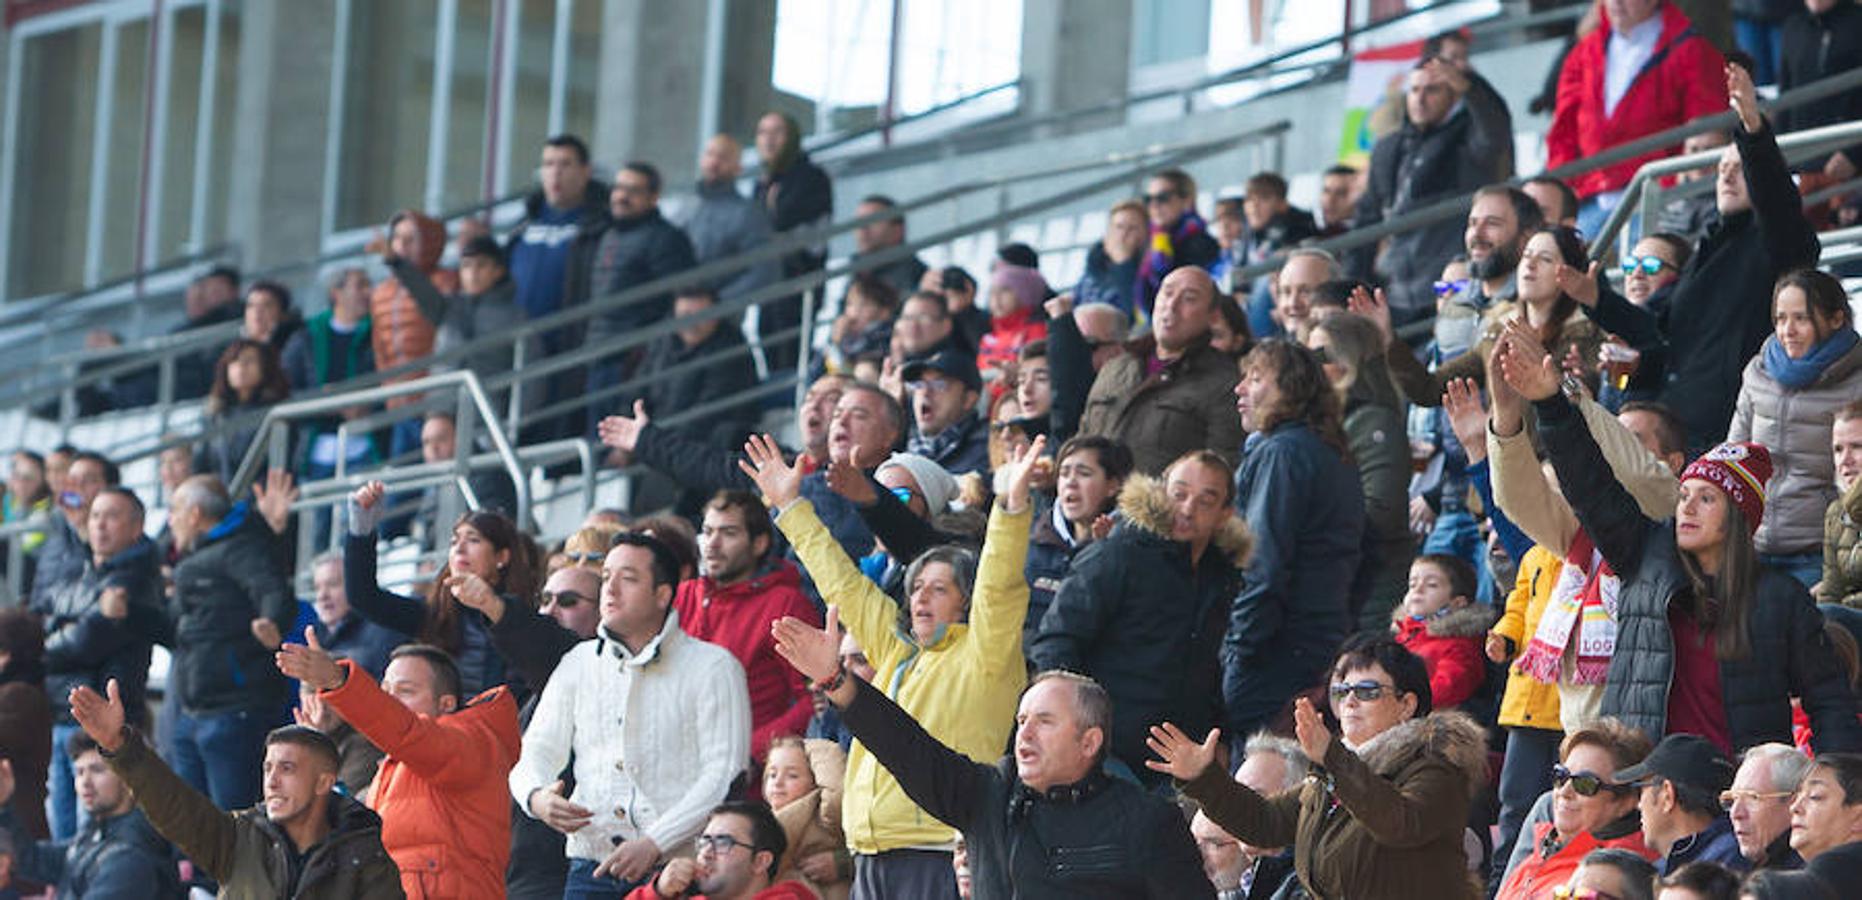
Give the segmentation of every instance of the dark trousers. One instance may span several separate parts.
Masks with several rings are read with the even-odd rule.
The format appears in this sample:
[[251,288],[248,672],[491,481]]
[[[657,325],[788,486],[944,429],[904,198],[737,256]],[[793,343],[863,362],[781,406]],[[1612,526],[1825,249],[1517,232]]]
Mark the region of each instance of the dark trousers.
[[1522,727],[1507,728],[1507,742],[1498,791],[1501,808],[1498,820],[1498,841],[1494,849],[1491,882],[1497,889],[1526,818],[1538,798],[1551,787],[1550,770],[1558,758],[1558,748],[1564,734],[1560,731]]
[[198,716],[189,715],[171,698],[172,709],[167,717],[170,727],[164,746],[168,763],[185,782],[208,796],[223,810],[240,810],[252,805],[260,799],[262,782],[261,772],[265,737],[277,723],[274,718],[253,710],[241,710]]
[[905,849],[871,855],[861,854],[854,856],[854,877],[849,900],[955,900],[958,896],[951,852]]
[[640,881],[624,881],[608,876],[594,878],[593,873],[599,863],[581,859],[571,859],[563,893],[564,900],[618,900],[635,889],[654,880],[658,870],[651,871]]

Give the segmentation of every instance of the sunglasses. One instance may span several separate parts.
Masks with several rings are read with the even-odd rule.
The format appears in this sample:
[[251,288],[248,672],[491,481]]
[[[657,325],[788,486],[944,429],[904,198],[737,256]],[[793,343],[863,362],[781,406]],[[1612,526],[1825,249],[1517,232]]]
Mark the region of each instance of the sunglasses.
[[563,555],[573,563],[580,564],[594,562],[601,562],[605,560],[605,554],[594,552],[571,552],[565,551]]
[[1340,702],[1348,695],[1355,697],[1360,702],[1365,703],[1374,702],[1381,699],[1387,690],[1395,694],[1395,686],[1367,679],[1353,683],[1334,683],[1329,687],[1328,692],[1333,702]]
[[1767,800],[1787,799],[1793,796],[1791,791],[1762,792],[1747,790],[1728,790],[1721,793],[1719,799],[1722,810],[1731,811],[1736,803],[1742,800],[1751,803]]
[[914,495],[912,490],[907,487],[893,487],[888,490],[902,503],[909,504]]
[[592,602],[592,598],[574,591],[546,591],[540,593],[545,605],[553,605],[557,608],[564,609],[570,609],[586,602]]
[[1169,203],[1177,200],[1179,196],[1177,192],[1173,191],[1165,191],[1146,195],[1143,198],[1146,203],[1152,205]]
[[1632,275],[1639,270],[1644,274],[1652,277],[1659,274],[1670,266],[1668,262],[1658,257],[1652,256],[1626,256],[1621,263],[1621,269],[1625,276]]
[[1435,295],[1439,298],[1459,293],[1466,290],[1472,279],[1439,280],[1432,283]]
[[1592,797],[1604,791],[1619,795],[1631,793],[1639,789],[1634,785],[1618,785],[1607,782],[1603,777],[1591,772],[1578,772],[1574,773],[1561,764],[1552,766],[1551,775],[1554,788],[1561,787],[1569,783],[1573,791],[1583,797]]

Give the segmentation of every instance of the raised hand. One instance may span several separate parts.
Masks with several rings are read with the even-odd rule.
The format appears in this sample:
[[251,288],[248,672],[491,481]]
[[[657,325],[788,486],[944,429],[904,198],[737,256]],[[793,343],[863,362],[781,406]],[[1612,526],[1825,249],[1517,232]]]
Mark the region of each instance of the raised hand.
[[250,621],[249,628],[254,638],[268,650],[276,651],[283,643],[283,638],[279,628],[271,619],[261,616]]
[[602,444],[613,449],[631,453],[637,445],[639,435],[651,421],[643,400],[635,400],[632,417],[621,415],[608,416],[602,419],[597,428]]
[[878,383],[881,389],[890,396],[897,397],[902,396],[904,389],[902,367],[897,356],[888,354],[881,362],[881,371]]
[[1045,301],[1044,308],[1050,320],[1060,319],[1071,315],[1075,304],[1075,299],[1071,293],[1063,293]]
[[290,644],[282,646],[275,655],[276,664],[282,673],[320,691],[333,690],[342,686],[345,680],[345,671],[321,646],[316,636],[314,626],[306,626],[305,631],[306,643],[302,645]]
[[359,536],[373,535],[386,510],[386,487],[381,481],[372,481],[356,489],[352,494],[349,501],[349,534]]
[[838,609],[836,605],[828,605],[824,628],[818,629],[799,619],[786,616],[772,623],[771,632],[775,639],[777,652],[812,683],[830,682],[838,673],[841,666]]
[[299,706],[292,711],[296,724],[326,733],[333,730],[336,724],[334,712],[322,700],[318,691],[305,686],[299,692]]
[[1506,324],[1501,345],[1495,350],[1503,377],[1524,399],[1535,401],[1546,399],[1557,393],[1560,380],[1553,360],[1521,321],[1515,319]]
[[1189,782],[1203,774],[1215,761],[1217,747],[1220,741],[1220,729],[1212,729],[1200,743],[1193,740],[1172,723],[1166,722],[1161,725],[1151,727],[1146,743],[1150,750],[1160,758],[1156,760],[1145,760],[1145,765],[1152,770],[1170,775],[1179,782]]
[[1593,261],[1586,272],[1581,272],[1571,266],[1559,264],[1555,273],[1555,279],[1560,290],[1584,307],[1593,308],[1597,305],[1599,297],[1599,276],[1601,269],[1601,261]]
[[1003,506],[1008,512],[1018,513],[1028,507],[1031,481],[1040,465],[1047,439],[1045,435],[1039,435],[1018,452],[1011,449],[1009,458],[999,470],[1002,481],[998,483],[1007,485],[1002,500]]
[[1372,291],[1360,286],[1353,291],[1348,301],[1349,311],[1365,317],[1377,325],[1386,347],[1394,340],[1394,329],[1386,296],[1381,288]]
[[1090,528],[1093,540],[1101,540],[1108,536],[1117,522],[1111,514],[1101,514],[1092,521]]
[[1478,463],[1485,458],[1485,433],[1487,425],[1487,412],[1481,398],[1480,389],[1472,379],[1463,378],[1449,381],[1443,399],[1443,403],[1451,428],[1465,450],[1470,464]]
[[72,689],[68,697],[73,716],[88,735],[104,750],[112,754],[118,752],[124,744],[125,713],[118,683],[113,677],[106,684],[107,698],[99,695],[89,687],[81,685]]
[[799,463],[785,463],[781,450],[770,435],[752,435],[745,445],[746,459],[738,462],[739,468],[752,478],[764,495],[767,503],[774,508],[783,508],[798,497],[803,476]]
[[263,484],[255,482],[253,486],[255,505],[269,527],[274,534],[283,534],[288,527],[290,507],[299,498],[300,494],[289,471],[275,468],[268,471]]
[[1427,69],[1447,81],[1450,88],[1458,95],[1465,95],[1471,87],[1469,79],[1457,66],[1451,65],[1439,58],[1429,60],[1425,65]]
[[1320,764],[1325,758],[1332,741],[1332,734],[1326,727],[1309,697],[1302,696],[1296,699],[1294,710],[1296,737],[1307,757],[1316,764]]
[[1495,434],[1505,437],[1516,435],[1523,427],[1523,412],[1525,401],[1505,378],[1500,368],[1501,352],[1506,343],[1503,336],[1497,343],[1485,362],[1487,387],[1491,406],[1490,416],[1491,426]]
[[504,601],[482,577],[468,573],[452,573],[445,585],[456,600],[469,607],[479,611],[495,624],[501,620],[506,610]]
[[1743,129],[1748,133],[1756,133],[1763,128],[1763,121],[1759,108],[1755,87],[1750,74],[1745,68],[1728,62],[1725,67],[1726,88],[1729,99],[1729,105],[1739,117]]
[[593,817],[593,811],[567,800],[565,782],[559,779],[550,787],[536,790],[530,795],[527,805],[531,813],[550,827],[565,835],[574,833],[589,824]]
[[836,493],[858,506],[865,507],[877,502],[878,496],[872,481],[866,474],[863,468],[850,461],[830,461],[824,475],[828,487]]

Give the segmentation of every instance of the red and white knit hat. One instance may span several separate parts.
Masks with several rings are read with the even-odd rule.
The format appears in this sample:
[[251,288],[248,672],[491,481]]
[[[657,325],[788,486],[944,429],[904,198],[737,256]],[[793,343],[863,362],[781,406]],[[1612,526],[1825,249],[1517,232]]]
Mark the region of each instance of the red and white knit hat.
[[1749,442],[1735,443],[1728,442],[1714,447],[1688,465],[1681,475],[1681,481],[1697,478],[1707,481],[1724,491],[1741,510],[1751,531],[1756,532],[1764,512],[1766,484],[1774,472],[1769,452],[1763,445]]

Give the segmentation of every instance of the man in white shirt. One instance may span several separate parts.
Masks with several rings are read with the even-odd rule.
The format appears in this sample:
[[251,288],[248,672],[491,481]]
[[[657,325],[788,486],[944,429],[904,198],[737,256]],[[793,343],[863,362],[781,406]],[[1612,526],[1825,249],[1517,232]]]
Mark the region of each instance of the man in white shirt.
[[[598,633],[566,654],[540,697],[509,782],[514,799],[532,815],[567,835],[570,864],[566,896],[619,898],[650,879],[655,864],[696,836],[749,759],[751,721],[745,673],[730,652],[685,635],[671,606],[679,568],[670,551],[654,537],[623,532],[604,561]],[[573,754],[575,787],[568,797],[558,776]]]

